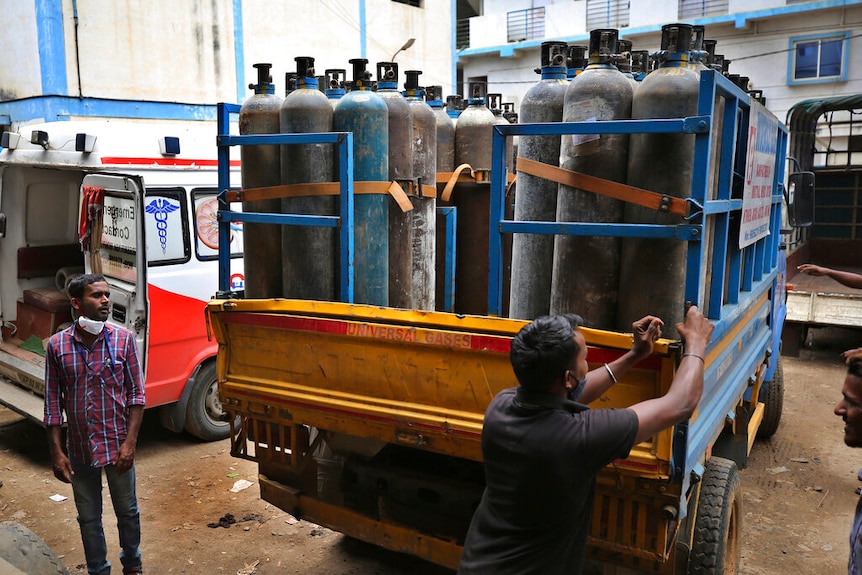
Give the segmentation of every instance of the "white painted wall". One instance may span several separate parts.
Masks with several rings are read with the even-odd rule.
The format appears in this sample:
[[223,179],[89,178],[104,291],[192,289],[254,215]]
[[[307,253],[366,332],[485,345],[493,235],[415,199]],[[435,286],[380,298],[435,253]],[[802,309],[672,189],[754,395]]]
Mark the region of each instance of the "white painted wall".
[[34,7],[32,3],[18,0],[0,0],[0,13],[3,19],[3,31],[0,37],[0,44],[3,48],[3,55],[0,59],[0,101],[27,97],[39,94],[41,89],[41,79],[38,50],[33,50],[37,43],[37,33]]
[[[198,105],[237,100],[237,80],[233,2],[229,0],[183,0],[181,11],[176,0],[88,0],[77,2],[78,23],[76,48],[72,0],[62,0],[66,74],[68,89],[66,94],[42,94],[34,0],[0,0],[4,31],[0,38],[0,101],[27,97],[64,95],[123,100],[177,102]],[[242,0],[242,24],[245,85],[255,80],[254,62],[270,62],[277,93],[284,94],[284,73],[295,70],[295,56],[315,56],[318,76],[327,68],[349,68],[348,59],[362,57],[359,6],[357,0],[293,1]],[[367,54],[372,72],[376,62],[387,60],[411,37],[417,39],[412,47],[396,56],[401,70],[423,69],[422,84],[443,84],[446,94],[452,91],[452,0],[425,0],[421,9],[388,0],[366,0]],[[78,86],[78,61],[81,81]]]
[[630,0],[630,15],[629,28],[635,28],[650,25],[661,25],[678,21],[678,3],[665,0]]

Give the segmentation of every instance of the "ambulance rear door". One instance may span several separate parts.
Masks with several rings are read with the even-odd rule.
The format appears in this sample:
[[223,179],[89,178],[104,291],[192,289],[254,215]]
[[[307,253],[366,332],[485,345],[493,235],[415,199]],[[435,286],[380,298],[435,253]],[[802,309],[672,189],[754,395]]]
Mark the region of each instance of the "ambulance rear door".
[[149,302],[147,288],[147,267],[145,237],[144,198],[145,189],[142,178],[135,176],[99,174],[89,174],[84,177],[80,191],[79,234],[85,254],[85,268],[87,273],[100,273],[105,277],[111,288],[109,323],[123,327],[135,333],[142,367],[146,374],[146,364],[149,327]]

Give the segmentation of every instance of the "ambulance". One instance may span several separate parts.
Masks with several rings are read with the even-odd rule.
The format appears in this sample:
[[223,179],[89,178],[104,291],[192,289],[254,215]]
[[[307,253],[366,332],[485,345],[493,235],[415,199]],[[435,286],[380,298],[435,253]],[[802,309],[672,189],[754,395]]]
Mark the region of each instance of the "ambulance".
[[[216,126],[214,122],[158,122],[99,120],[72,120],[26,125],[2,134],[0,157],[0,399],[1,404],[40,423],[42,419],[46,339],[75,320],[66,289],[77,274],[95,272],[105,276],[111,288],[109,322],[135,333],[145,374],[147,410],[157,412],[162,425],[176,432],[186,431],[205,441],[227,438],[230,429],[218,396],[215,363],[217,343],[208,339],[205,318],[206,302],[218,291],[218,258]],[[231,257],[236,258],[230,283],[234,289],[244,289],[242,226],[230,227]],[[231,179],[239,183],[239,160],[230,160]]]

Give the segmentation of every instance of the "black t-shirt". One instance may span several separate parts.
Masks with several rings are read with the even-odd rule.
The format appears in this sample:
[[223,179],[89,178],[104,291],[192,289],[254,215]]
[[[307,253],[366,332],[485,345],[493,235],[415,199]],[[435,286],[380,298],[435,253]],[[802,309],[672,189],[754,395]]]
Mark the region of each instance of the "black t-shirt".
[[482,447],[486,477],[486,490],[469,527],[458,575],[555,574],[573,575],[582,571],[587,536],[589,531],[597,471],[614,460],[627,457],[633,445],[638,427],[637,415],[629,409],[608,409],[592,410],[581,404],[548,394],[535,393],[521,387],[504,390],[494,398],[486,411],[482,435]]

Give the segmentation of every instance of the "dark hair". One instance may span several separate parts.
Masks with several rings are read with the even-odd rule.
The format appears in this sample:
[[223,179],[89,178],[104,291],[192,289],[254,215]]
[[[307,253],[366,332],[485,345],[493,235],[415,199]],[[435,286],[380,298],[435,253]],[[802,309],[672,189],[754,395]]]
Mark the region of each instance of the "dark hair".
[[862,352],[854,354],[850,357],[847,363],[847,373],[854,376],[858,378],[862,378]]
[[574,330],[582,324],[582,319],[574,313],[562,316],[542,316],[522,328],[512,341],[510,359],[516,378],[523,387],[537,391],[544,391],[549,389],[555,380],[562,376],[566,370],[571,369],[579,351],[579,347],[574,339]]
[[101,274],[82,274],[72,279],[68,284],[67,291],[69,296],[80,299],[83,295],[85,286],[95,283],[107,281]]

